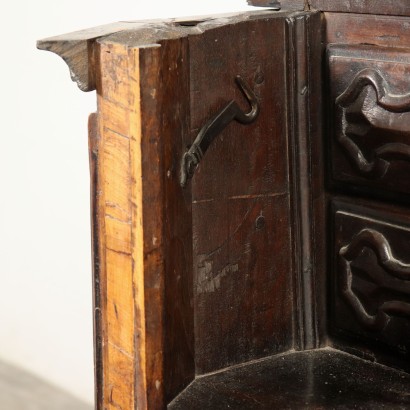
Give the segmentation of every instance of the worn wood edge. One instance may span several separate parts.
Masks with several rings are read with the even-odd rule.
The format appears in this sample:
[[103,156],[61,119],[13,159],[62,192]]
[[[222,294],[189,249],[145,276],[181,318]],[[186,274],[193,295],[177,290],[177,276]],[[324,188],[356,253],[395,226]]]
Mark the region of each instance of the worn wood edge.
[[133,29],[125,31],[121,31],[105,37],[106,40],[128,45],[130,47],[140,47],[138,48],[151,47],[154,45],[160,45],[162,41],[175,39],[202,34],[206,32],[220,27],[238,24],[254,20],[258,20],[280,18],[299,15],[299,12],[268,10],[264,10],[216,15],[210,17],[206,16],[200,16],[191,20],[174,19],[159,21],[152,21],[147,24],[141,24]]
[[[311,11],[315,10],[320,11],[335,12],[352,13],[378,15],[405,16],[410,16],[410,3],[406,0],[398,0],[390,2],[390,4],[385,0],[371,0],[364,1],[348,0],[344,1],[324,0],[281,0],[279,2],[282,10],[300,10]],[[247,3],[252,6],[261,7],[271,7],[276,2],[272,0],[247,0]]]
[[[353,13],[344,13],[324,12],[325,22],[324,30],[326,35],[325,39],[327,44],[345,44],[351,46],[362,45],[370,47],[387,47],[393,49],[410,49],[410,36],[407,28],[408,18],[403,16],[376,15],[378,16]],[[384,34],[388,29],[388,35]]]
[[289,0],[285,1],[265,0],[247,0],[248,5],[257,7],[261,7],[268,8],[277,7],[283,10],[294,10],[305,11],[310,10],[310,8],[308,0]]
[[[155,44],[141,48],[115,43],[106,38],[97,42],[97,59],[101,64],[97,87],[101,140],[99,152],[98,177],[100,189],[98,193],[99,215],[97,222],[100,240],[100,277],[103,296],[101,321],[103,374],[100,400],[107,409],[118,408],[161,408],[165,407],[164,362],[164,292],[163,275],[165,259],[164,252],[168,245],[164,239],[164,217],[157,209],[162,206],[164,186],[161,177],[163,173],[162,140],[154,143],[155,118],[160,118],[161,112],[154,115],[146,106],[147,93],[155,100],[154,110],[162,110],[161,80],[162,48]],[[151,167],[158,168],[159,175],[152,171]],[[159,185],[154,184],[153,178],[158,178]],[[129,228],[124,224],[128,219],[131,223]],[[144,92],[139,84],[144,81]],[[156,96],[150,92],[156,88]],[[100,335],[96,334],[97,341]]]
[[[121,22],[100,26],[44,39],[37,42],[38,49],[55,53],[65,61],[69,68],[72,81],[77,83],[80,90],[87,92],[96,90],[96,74],[95,43],[100,39],[108,36],[113,37],[111,41],[117,41],[125,44],[130,41],[130,45],[142,47],[158,43],[165,40],[200,34],[209,29],[226,24],[233,24],[251,19],[269,18],[282,16],[281,12],[270,10],[258,10],[256,11],[232,13],[209,16],[199,16],[158,20],[149,20]],[[120,32],[121,36],[114,36]]]
[[[96,61],[100,65],[96,81],[100,140],[98,167],[99,188],[97,198],[98,218],[96,222],[99,236],[101,303],[101,334],[94,337],[102,339],[102,366],[103,372],[100,389],[100,401],[105,409],[132,408],[136,394],[135,376],[137,366],[145,362],[137,359],[135,337],[139,337],[143,346],[145,332],[140,327],[140,321],[137,316],[142,314],[135,307],[136,287],[143,293],[143,287],[136,285],[135,270],[140,268],[134,264],[133,257],[137,264],[142,258],[132,253],[132,244],[141,233],[141,226],[135,217],[141,208],[135,209],[138,205],[133,195],[137,195],[139,178],[131,174],[139,171],[130,165],[138,166],[139,161],[132,161],[131,146],[140,133],[138,122],[131,121],[130,95],[128,49],[120,45],[108,45],[96,43]],[[138,111],[138,98],[134,103],[133,109]],[[118,81],[123,85],[117,88]],[[137,85],[135,92],[140,92]],[[130,138],[131,131],[135,137]],[[134,178],[136,183],[130,183]],[[144,383],[144,377],[139,382]],[[140,408],[147,408],[143,404]]]
[[95,399],[95,405],[96,409],[102,408],[103,366],[102,349],[101,306],[101,301],[103,296],[101,292],[100,267],[100,248],[99,239],[100,235],[98,222],[99,218],[98,200],[97,199],[99,190],[98,175],[98,165],[100,136],[99,135],[99,121],[97,113],[92,113],[89,117],[88,127],[89,131],[89,152],[90,174],[90,191],[92,238],[92,252],[93,262],[92,266],[93,284],[93,310],[94,350],[94,377]]
[[72,81],[77,83],[79,89],[86,92],[95,90],[95,73],[94,44],[96,39],[128,28],[131,24],[119,22],[88,29],[74,32],[44,39],[37,41],[37,48],[41,50],[53,52],[59,56],[65,61],[69,68]]
[[[331,0],[309,0],[310,9],[314,9],[322,11],[352,13],[378,15],[405,16],[410,16],[410,2],[407,0],[397,0],[393,1],[379,0],[372,0],[358,1],[354,0],[340,1],[336,2]],[[286,4],[287,0],[284,1]]]
[[276,10],[280,10],[282,7],[280,1],[274,0],[247,0],[247,4],[251,6],[260,7],[267,7]]
[[288,91],[291,114],[288,119],[291,137],[289,143],[289,151],[291,155],[291,164],[290,173],[292,184],[292,205],[294,218],[293,229],[294,239],[293,243],[295,255],[302,255],[295,259],[294,298],[296,349],[301,350],[316,348],[321,344],[319,330],[316,298],[317,290],[317,275],[322,276],[321,267],[317,262],[320,245],[314,241],[321,228],[319,219],[315,212],[317,207],[322,205],[321,201],[314,202],[323,191],[323,185],[314,183],[317,170],[307,154],[316,151],[311,147],[319,145],[320,133],[320,111],[311,110],[312,101],[316,105],[321,95],[320,73],[322,49],[320,43],[322,14],[318,12],[311,12],[307,15],[286,19],[289,42],[287,54],[289,78],[288,83]]
[[136,358],[137,362],[135,372],[135,392],[137,408],[148,408],[147,384],[146,341],[147,337],[146,333],[145,308],[145,285],[144,270],[145,268],[144,247],[140,245],[144,243],[144,225],[143,182],[142,155],[142,130],[141,117],[142,113],[141,102],[140,67],[140,50],[135,48],[128,51],[129,60],[133,66],[129,68],[129,76],[132,81],[132,86],[130,91],[131,99],[135,105],[130,114],[130,137],[131,181],[132,179],[131,190],[132,212],[131,218],[132,228],[131,226],[132,237],[131,250],[133,265],[133,288],[135,308],[135,326],[134,341]]
[[[118,405],[128,408],[131,402],[137,403],[138,408],[162,408],[160,402],[164,397],[163,374],[162,363],[153,368],[154,360],[161,360],[160,353],[155,357],[152,346],[165,337],[159,330],[152,343],[149,326],[155,322],[146,318],[152,314],[152,305],[157,313],[162,307],[163,300],[151,300],[152,296],[147,294],[147,276],[152,269],[144,255],[148,255],[151,260],[161,260],[161,244],[161,234],[156,235],[157,241],[155,246],[142,252],[140,244],[151,244],[153,240],[146,231],[147,217],[152,211],[146,209],[151,206],[143,201],[147,194],[146,184],[149,182],[143,178],[143,161],[149,161],[153,152],[142,152],[143,141],[141,120],[148,124],[154,121],[155,115],[149,115],[141,106],[142,91],[139,82],[141,78],[147,93],[156,88],[158,101],[161,97],[161,90],[149,81],[151,77],[156,78],[159,67],[163,64],[161,50],[165,45],[156,43],[158,34],[151,27],[146,31],[139,29],[127,32],[121,32],[101,38],[96,41],[96,62],[100,61],[101,65],[97,70],[97,92],[99,104],[101,142],[99,169],[101,188],[99,199],[101,206],[100,216],[101,236],[101,281],[107,284],[103,291],[105,300],[102,305],[102,318],[104,375],[103,402],[107,407]],[[130,188],[123,187],[118,197],[125,196],[132,202],[132,209],[128,210],[132,225],[131,232],[125,232],[123,243],[127,244],[125,258],[130,258],[126,265],[132,264],[132,284],[133,294],[127,294],[121,297],[121,304],[117,305],[119,318],[116,325],[112,307],[112,294],[117,298],[122,288],[129,285],[124,281],[121,267],[109,261],[113,257],[112,250],[108,244],[110,233],[106,226],[113,226],[113,220],[105,215],[107,211],[107,204],[113,202],[107,193],[111,186],[119,185],[115,173],[120,173],[121,178],[128,178]],[[110,175],[108,163],[114,151],[106,143],[107,138],[125,139],[123,134],[129,140],[130,148],[123,148],[124,161],[111,168],[114,172]],[[184,27],[173,31],[175,39],[180,39],[180,32],[201,32],[227,24],[226,20],[222,22],[209,21],[204,24],[207,28]],[[133,346],[128,350],[116,342],[120,336],[127,340],[133,337]],[[141,62],[137,60],[137,51],[139,59],[143,53],[151,62],[142,73]],[[133,68],[128,66],[125,78],[123,64],[133,64]],[[250,18],[240,18],[230,23],[245,22]],[[122,308],[127,313],[127,319],[122,314]],[[162,218],[158,215],[152,215],[152,219]],[[121,378],[117,373],[117,369],[121,369]],[[264,19],[268,13],[261,13]],[[131,169],[130,175],[125,169]]]

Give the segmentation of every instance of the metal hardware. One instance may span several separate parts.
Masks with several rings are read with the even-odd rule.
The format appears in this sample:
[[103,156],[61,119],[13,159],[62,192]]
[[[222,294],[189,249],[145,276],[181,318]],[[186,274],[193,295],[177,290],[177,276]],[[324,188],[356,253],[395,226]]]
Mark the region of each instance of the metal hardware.
[[224,109],[211,120],[207,122],[201,130],[190,148],[184,155],[181,162],[180,185],[185,188],[188,179],[192,178],[197,167],[213,140],[234,120],[242,124],[249,124],[256,120],[259,113],[259,104],[255,95],[246,82],[238,75],[235,79],[237,84],[247,99],[251,106],[251,111],[245,114],[233,99]]

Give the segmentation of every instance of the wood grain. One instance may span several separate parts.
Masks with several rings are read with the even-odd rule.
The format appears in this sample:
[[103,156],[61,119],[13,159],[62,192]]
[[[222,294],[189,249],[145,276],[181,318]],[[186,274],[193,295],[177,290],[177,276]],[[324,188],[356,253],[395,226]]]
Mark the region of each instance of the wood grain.
[[[406,0],[364,0],[360,1],[354,0],[345,0],[341,1],[327,0],[308,0],[310,10],[311,9],[325,11],[368,14],[377,15],[408,16],[410,16],[410,3]],[[282,3],[285,7],[287,2],[282,0]]]
[[[294,68],[281,59],[271,59],[270,49],[281,55],[286,52],[290,61],[296,58],[306,59],[307,49],[299,46],[306,40],[291,45],[288,38],[282,37],[282,49],[276,49],[277,38],[284,35],[285,18],[304,20],[304,15],[263,14],[237,17],[228,22],[212,21],[201,23],[203,29],[164,26],[166,40],[157,45],[157,30],[121,32],[98,40],[96,54],[99,129],[100,137],[98,168],[98,217],[101,290],[105,297],[102,303],[103,364],[102,401],[106,406],[127,408],[135,402],[142,408],[160,408],[182,390],[196,374],[295,347],[295,308],[311,301],[296,302],[294,296],[296,256],[291,251],[290,239],[293,225],[298,226],[302,217],[291,210],[288,156],[282,156],[296,136],[308,132],[309,125],[297,132],[292,114],[283,111],[283,99],[289,88],[295,87],[290,76],[286,83],[277,80]],[[224,136],[226,149],[213,147],[191,184],[195,193],[192,199],[190,188],[182,190],[177,183],[181,156],[208,116],[226,102],[228,93],[243,106],[233,78],[239,73],[250,83],[266,106],[274,106],[285,115],[273,117],[265,110],[259,123],[253,127],[255,138],[242,138],[238,131],[249,133],[245,126],[233,125]],[[211,286],[200,279],[199,268],[207,251],[201,248],[218,245],[212,238],[216,234],[223,243],[228,238],[230,252],[212,263],[214,271],[221,273],[219,293],[225,291],[227,283],[243,290],[219,299],[223,303],[230,302],[240,316],[243,307],[255,313],[239,320],[221,305],[221,319],[208,316],[216,313],[217,299],[204,290]],[[252,48],[243,46],[241,55],[235,49],[221,57],[233,35]],[[228,343],[223,342],[224,330],[214,326],[218,322],[235,329]],[[305,100],[295,101],[296,89],[288,102],[289,109],[308,104]],[[271,38],[272,46],[259,49],[257,39]],[[225,209],[227,205],[231,216],[229,226],[224,230]],[[205,200],[214,194],[216,209]],[[292,138],[286,134],[288,120],[292,125]],[[315,33],[319,32],[320,18],[312,26]],[[222,178],[222,174],[238,176],[233,180]],[[215,224],[205,226],[211,215]],[[319,95],[307,92],[309,99]],[[258,225],[257,220],[262,215],[263,223]],[[246,151],[255,152],[249,159]],[[248,150],[240,149],[246,143]]]
[[[356,13],[376,15],[410,16],[410,6],[407,0],[366,0],[362,1],[352,0],[337,1],[333,0],[281,0],[279,3],[283,10],[299,10],[322,11],[350,13]],[[270,0],[247,0],[248,4],[261,7],[271,7],[272,3],[277,3]]]
[[408,29],[409,19],[405,17],[398,17],[374,15],[368,15],[326,12],[324,15],[326,22],[325,28],[326,32],[326,43],[331,44],[368,45],[399,48],[409,48],[410,40],[410,33]]
[[[409,143],[410,133],[409,121],[410,117],[410,87],[408,83],[410,68],[408,51],[400,48],[390,48],[370,46],[353,46],[331,45],[328,50],[330,85],[330,95],[329,106],[333,107],[331,118],[331,139],[329,139],[332,174],[332,184],[355,187],[356,191],[365,191],[376,196],[398,198],[402,201],[409,201],[410,187],[407,176],[410,172],[410,147]],[[357,81],[362,77],[361,84]]]
[[189,190],[183,193],[177,182],[178,158],[185,144],[182,139],[178,145],[175,137],[183,138],[187,134],[185,129],[189,116],[186,106],[189,101],[181,97],[189,91],[189,78],[186,74],[186,41],[175,41],[160,47],[154,46],[141,49],[102,39],[99,44],[101,75],[97,84],[101,139],[99,176],[101,187],[99,198],[101,217],[97,224],[103,228],[101,235],[101,252],[104,267],[100,273],[104,284],[105,303],[103,307],[104,360],[104,404],[110,408],[132,408],[135,402],[139,408],[163,408],[167,395],[172,397],[192,379],[194,371],[193,367],[192,306],[189,294],[189,284],[192,266],[190,201]]
[[[236,75],[241,75],[255,92],[261,107],[260,116],[251,125],[230,124],[211,146],[192,180],[193,208],[196,369],[198,374],[214,371],[227,366],[258,358],[274,352],[286,350],[293,346],[292,281],[293,274],[290,253],[290,216],[286,122],[286,110],[278,107],[284,101],[277,96],[285,96],[285,83],[274,79],[286,77],[284,59],[271,59],[268,51],[276,45],[278,56],[286,52],[283,19],[270,19],[221,27],[190,39],[191,71],[191,130],[197,130],[229,101],[234,98],[244,111],[249,110],[234,80]],[[260,216],[264,221],[264,226],[258,230],[255,223]],[[268,106],[282,114],[275,117],[271,115]],[[238,49],[230,46],[233,37],[239,45]],[[266,41],[266,47],[258,47],[261,41]],[[277,167],[268,166],[275,163]]]
[[336,340],[336,344],[346,350],[353,347],[364,355],[371,354],[377,361],[409,371],[410,341],[410,273],[409,264],[410,220],[407,209],[375,202],[364,201],[352,203],[348,200],[335,199],[332,203],[332,217],[333,233],[332,250],[330,335]]
[[244,13],[233,13],[155,20],[126,21],[108,24],[44,39],[37,41],[37,49],[54,52],[65,61],[69,68],[71,78],[82,91],[95,91],[98,69],[98,62],[96,58],[98,40],[118,33],[130,39],[137,40],[140,45],[155,44],[161,40],[184,37],[191,31],[191,34],[200,34],[200,31],[195,33],[195,28],[192,32],[189,28],[194,28],[197,24],[209,21],[211,23],[209,27],[225,24],[228,19],[232,22],[248,19],[258,19],[273,14],[269,12],[251,11]]
[[[118,407],[131,408],[135,398],[134,376],[136,369],[136,354],[133,333],[137,333],[145,341],[144,323],[140,318],[142,314],[140,305],[137,312],[134,306],[134,296],[135,282],[142,279],[135,274],[131,244],[134,240],[134,234],[139,240],[143,232],[133,209],[137,206],[131,182],[131,149],[130,144],[131,126],[138,127],[134,131],[136,141],[140,138],[139,122],[131,124],[131,110],[140,111],[138,106],[130,107],[130,91],[127,87],[129,74],[127,49],[119,45],[109,44],[100,44],[98,51],[99,63],[102,70],[97,84],[98,94],[98,109],[100,121],[100,142],[98,175],[100,190],[98,194],[99,216],[98,224],[100,232],[100,281],[104,297],[102,304],[103,355],[104,383],[102,392],[104,405],[109,409]],[[124,118],[121,126],[115,124],[113,120],[119,117]],[[142,368],[139,372],[144,373],[144,361],[137,361]],[[144,287],[139,286],[137,291],[142,292]],[[140,383],[145,383],[145,378],[141,377]],[[142,179],[134,177],[137,183]],[[143,258],[138,255],[138,262]]]
[[100,409],[103,405],[102,401],[103,375],[103,344],[102,321],[102,301],[104,297],[101,286],[100,267],[100,227],[99,223],[100,218],[98,202],[98,195],[100,188],[98,174],[98,168],[100,139],[98,115],[96,112],[89,115],[89,150],[90,172],[90,195],[92,231],[93,277],[93,308],[94,312],[93,316],[94,336],[94,372],[95,394],[95,408]]
[[[76,45],[92,44],[91,54],[74,57],[88,62],[81,70],[92,70],[98,97],[98,114],[90,117],[90,149],[93,198],[96,355],[97,405],[108,408],[162,408],[193,380],[194,375],[291,349],[316,345],[315,323],[312,295],[311,271],[302,272],[310,263],[312,248],[301,243],[311,236],[308,215],[300,211],[312,200],[312,192],[304,189],[292,170],[300,152],[291,147],[296,143],[304,153],[309,148],[311,127],[318,115],[307,110],[308,101],[319,99],[320,88],[312,89],[310,82],[320,71],[313,70],[305,77],[306,65],[320,56],[320,47],[315,47],[320,30],[319,14],[268,12],[233,14],[228,18],[196,21],[132,24],[127,29],[120,25],[117,33],[109,35],[106,29],[42,42],[63,55],[69,47],[75,55]],[[258,122],[249,126],[232,123],[211,148],[189,187],[182,189],[178,183],[181,156],[205,122],[230,100],[235,99],[245,112],[248,108],[234,81],[240,74],[254,90],[263,108]],[[301,175],[310,174],[309,164],[304,160],[297,165]],[[241,48],[230,47],[233,37]],[[299,310],[306,312],[304,320],[299,320]]]
[[249,410],[274,409],[302,409],[306,410],[329,409],[350,409],[359,408],[365,410],[384,409],[407,409],[410,404],[408,390],[410,375],[375,363],[370,363],[345,353],[328,348],[288,353],[249,363],[197,379],[168,407],[173,410],[199,409],[204,410],[244,409]]

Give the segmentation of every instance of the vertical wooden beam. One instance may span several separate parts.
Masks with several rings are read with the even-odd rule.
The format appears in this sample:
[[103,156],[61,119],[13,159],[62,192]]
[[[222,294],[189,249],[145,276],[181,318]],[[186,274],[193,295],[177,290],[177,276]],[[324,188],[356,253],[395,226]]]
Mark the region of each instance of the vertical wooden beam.
[[89,150],[90,172],[90,193],[91,213],[92,235],[92,250],[94,262],[93,265],[93,305],[94,345],[94,369],[95,391],[95,406],[98,410],[102,408],[102,381],[103,379],[102,356],[103,351],[102,346],[101,312],[101,303],[103,296],[101,291],[100,268],[100,231],[98,223],[99,219],[98,194],[100,190],[98,175],[99,146],[100,141],[98,113],[92,113],[89,117]]
[[100,141],[98,172],[100,190],[98,194],[101,269],[100,274],[103,297],[102,306],[103,361],[103,397],[104,409],[161,409],[194,378],[192,279],[192,237],[191,192],[189,188],[184,190],[179,186],[179,165],[188,137],[189,111],[189,69],[188,44],[186,40],[180,39],[140,48],[131,44],[107,38],[99,42],[98,55],[100,65],[97,83]]
[[290,147],[292,154],[291,165],[294,218],[294,253],[299,256],[296,261],[297,269],[296,292],[294,309],[297,317],[297,349],[314,349],[320,345],[320,327],[317,311],[322,308],[317,303],[318,298],[322,301],[321,296],[317,296],[317,289],[323,279],[325,269],[322,260],[324,256],[323,230],[324,200],[324,193],[322,169],[322,134],[320,129],[321,119],[321,41],[321,13],[308,13],[301,16],[294,16],[287,18],[287,27],[289,39],[288,58],[288,93],[293,106],[289,111]]
[[[133,177],[130,164],[132,158],[130,121],[133,110],[138,110],[138,106],[130,107],[129,64],[126,46],[101,42],[98,50],[100,69],[97,81],[100,142],[98,169],[99,188],[98,197],[100,244],[100,276],[102,293],[104,297],[101,304],[102,311],[103,383],[103,398],[104,408],[111,409],[117,408],[132,409],[135,395],[134,376],[136,371],[136,356],[134,336],[138,324],[134,304],[135,279],[132,244],[138,234],[133,208],[137,206],[131,184]],[[143,343],[145,333],[143,329],[138,330]],[[143,292],[143,287],[137,285],[139,292]]]

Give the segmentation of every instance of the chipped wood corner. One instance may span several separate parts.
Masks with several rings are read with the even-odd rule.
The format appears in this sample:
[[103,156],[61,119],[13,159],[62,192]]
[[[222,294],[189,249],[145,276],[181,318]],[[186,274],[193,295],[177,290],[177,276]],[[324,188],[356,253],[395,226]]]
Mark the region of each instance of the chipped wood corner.
[[[96,90],[96,66],[97,60],[96,55],[96,44],[100,39],[113,36],[114,41],[126,44],[130,42],[133,46],[143,46],[155,44],[162,40],[180,38],[190,34],[201,34],[203,29],[209,29],[223,25],[229,17],[232,24],[249,19],[255,19],[269,17],[266,12],[257,11],[253,12],[240,12],[206,16],[177,18],[162,20],[148,20],[119,22],[39,40],[36,45],[38,49],[52,52],[60,56],[66,63],[70,70],[71,79],[75,82],[81,90],[86,92]],[[202,26],[201,30],[197,28],[197,24]],[[120,36],[114,36],[120,32]],[[273,12],[278,9],[273,8]],[[256,3],[261,0],[255,0]]]
[[95,58],[94,53],[96,40],[103,37],[125,30],[131,27],[133,23],[119,22],[89,29],[61,35],[44,39],[37,42],[37,49],[53,52],[58,55],[65,61],[69,68],[72,81],[76,82],[80,90],[86,92],[95,90],[96,86],[96,75]]
[[77,83],[80,90],[86,92],[95,90],[95,77],[92,60],[93,60],[93,48],[88,40],[71,42],[67,41],[39,41],[36,46],[40,49],[53,52],[61,57],[65,61],[69,68],[72,81]]

